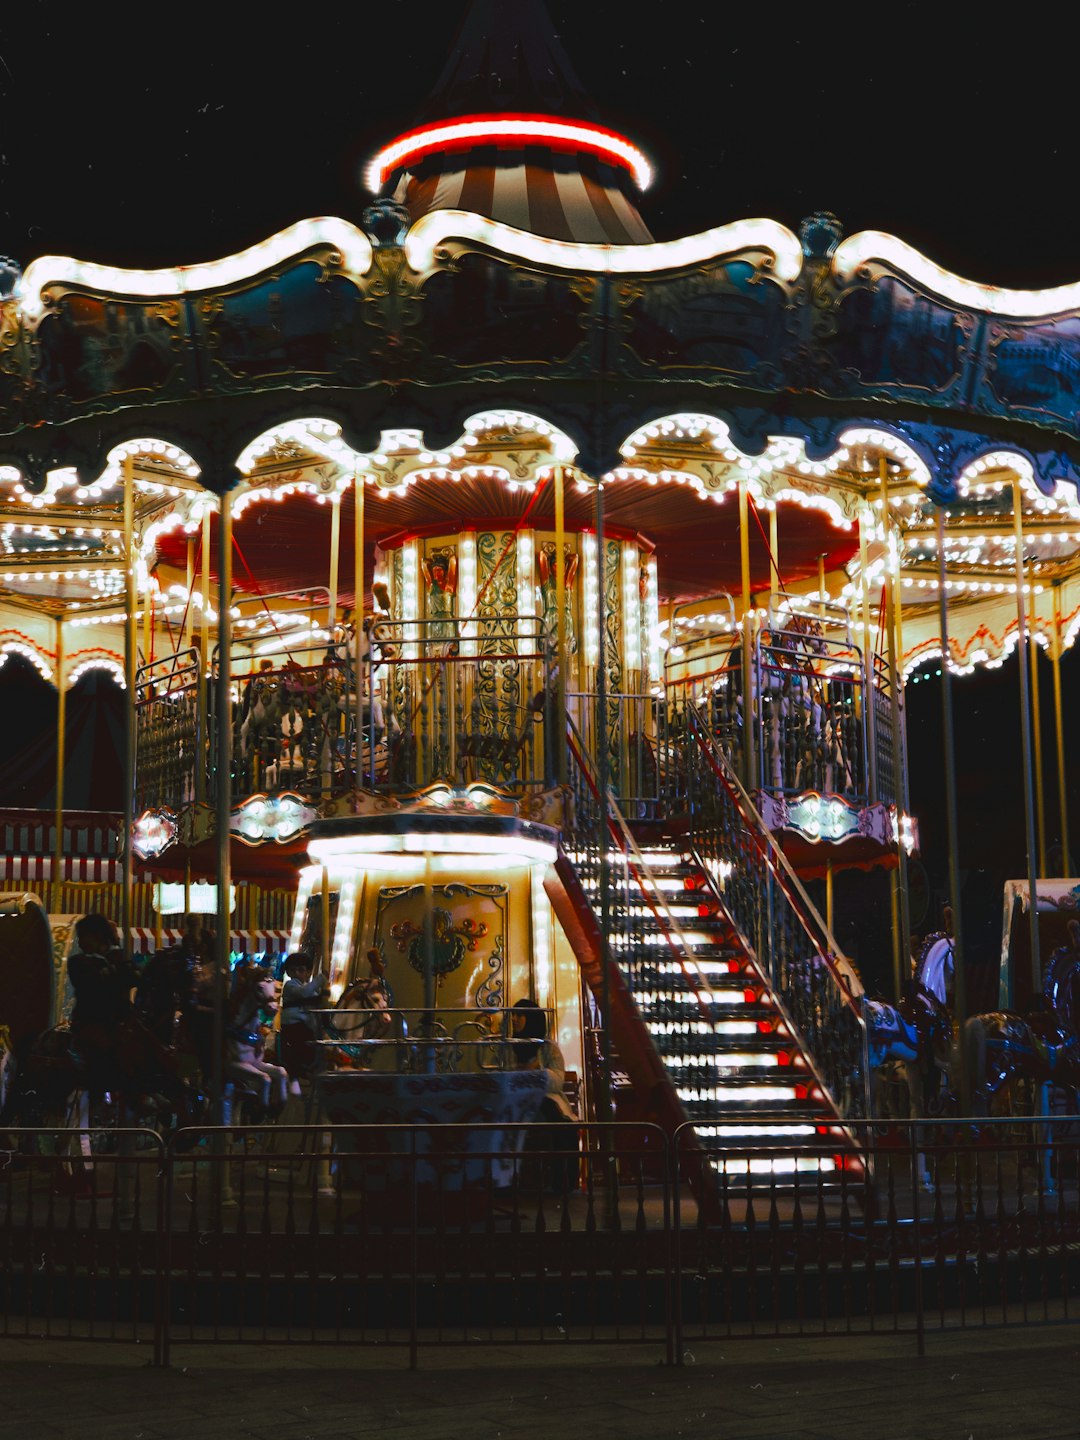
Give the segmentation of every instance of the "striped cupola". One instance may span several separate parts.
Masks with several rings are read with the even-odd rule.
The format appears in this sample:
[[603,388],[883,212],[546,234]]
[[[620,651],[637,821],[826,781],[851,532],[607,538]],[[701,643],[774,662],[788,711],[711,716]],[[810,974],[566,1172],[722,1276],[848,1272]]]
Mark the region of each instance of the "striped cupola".
[[630,141],[601,124],[569,61],[540,0],[474,0],[420,125],[389,144],[370,162],[368,187],[404,206],[414,221],[434,209],[466,210],[545,237],[581,243],[622,244],[647,243],[652,239],[636,208],[634,195],[649,184],[649,163]]

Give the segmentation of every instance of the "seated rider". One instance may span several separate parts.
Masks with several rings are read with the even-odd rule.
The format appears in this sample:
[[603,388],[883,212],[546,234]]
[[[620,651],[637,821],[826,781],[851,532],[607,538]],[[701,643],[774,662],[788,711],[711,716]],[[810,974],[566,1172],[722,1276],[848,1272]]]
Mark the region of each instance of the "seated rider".
[[329,988],[327,978],[321,974],[313,977],[313,963],[304,953],[294,953],[287,958],[284,965],[285,982],[281,993],[281,1061],[292,1080],[311,1077],[321,1066],[322,1055],[318,1043],[322,1028],[318,1019],[312,1012],[325,1004]]
[[545,1187],[557,1194],[575,1186],[578,1157],[578,1139],[575,1116],[563,1091],[565,1062],[558,1044],[547,1036],[546,1015],[534,1001],[522,998],[510,1010],[513,1039],[510,1043],[515,1067],[519,1070],[543,1070],[547,1088],[536,1114],[537,1123],[529,1127],[522,1148],[527,1152],[540,1152]]
[[184,1087],[174,1073],[166,1047],[134,1017],[131,994],[138,981],[136,969],[118,947],[115,928],[103,914],[90,913],[75,923],[77,950],[68,960],[68,975],[76,996],[71,1021],[72,1042],[87,1062],[92,1082],[103,1089],[119,1088],[132,1097],[151,1089],[161,1090],[170,1100],[178,1099]]

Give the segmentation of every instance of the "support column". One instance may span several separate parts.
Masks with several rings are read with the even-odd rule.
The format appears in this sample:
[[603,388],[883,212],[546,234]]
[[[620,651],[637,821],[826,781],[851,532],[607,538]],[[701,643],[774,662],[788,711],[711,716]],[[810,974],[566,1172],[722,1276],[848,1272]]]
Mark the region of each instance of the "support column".
[[874,647],[870,616],[869,588],[867,579],[868,553],[866,533],[871,514],[867,506],[861,510],[858,525],[862,626],[864,727],[869,758],[868,773],[868,797],[870,805],[876,803],[878,797],[877,774],[877,751],[875,733],[874,685],[875,678]]
[[1053,589],[1054,617],[1054,628],[1051,654],[1053,673],[1053,682],[1058,793],[1062,855],[1062,871],[1066,876],[1072,872],[1069,852],[1065,753],[1060,665],[1062,656],[1063,642],[1060,597],[1060,583],[1055,583]]
[[133,955],[132,936],[134,881],[132,840],[133,834],[136,767],[136,674],[137,668],[136,595],[134,545],[134,458],[126,455],[122,468],[125,572],[125,682],[127,693],[124,780],[124,845],[123,849],[121,918],[123,952],[129,962]]
[[748,484],[744,476],[739,482],[740,555],[742,604],[743,760],[743,782],[748,792],[752,793],[757,787],[758,778],[756,754],[756,689],[753,670],[753,621],[750,570],[749,533],[749,499]]
[[340,493],[336,492],[330,497],[331,515],[331,525],[327,619],[327,629],[332,643],[337,614],[340,544]]
[[207,507],[202,516],[200,579],[201,606],[199,682],[197,696],[198,759],[195,769],[196,802],[207,802],[206,777],[211,767],[211,758],[208,746],[208,698],[210,691],[210,656],[209,633],[211,512]]
[[[359,793],[363,782],[362,757],[364,673],[363,657],[364,647],[364,608],[365,586],[364,560],[365,486],[363,474],[354,469],[353,482],[354,512],[354,604],[353,609],[355,654],[353,660],[355,758],[354,763],[354,789]],[[374,721],[372,717],[371,749],[374,753]],[[374,715],[374,699],[372,694],[369,714]],[[373,675],[369,666],[368,678],[373,690]]]
[[610,999],[610,867],[609,854],[611,842],[608,831],[609,775],[609,743],[607,719],[606,569],[603,483],[596,480],[597,616],[599,644],[597,670],[597,772],[600,803],[598,807],[600,891],[601,1034],[601,1077],[600,1120],[614,1120],[611,1054]]
[[193,595],[194,575],[194,557],[195,541],[193,536],[189,536],[186,543],[186,587],[187,593],[184,634],[182,638],[182,648],[190,649],[192,642],[194,615]]
[[[1040,992],[1042,977],[1037,912],[1037,877],[1034,794],[1033,788],[1031,722],[1028,689],[1026,605],[1024,595],[1024,559],[1022,517],[1022,492],[1019,480],[1014,478],[1012,486],[1017,610],[1017,648],[1020,685],[1021,731],[1028,877],[1029,883],[1029,914],[1031,949],[1031,978],[1034,996]],[[1012,978],[1010,974],[1010,1005],[1012,1001]]]
[[55,671],[58,693],[55,816],[55,841],[51,882],[51,907],[54,913],[62,911],[61,900],[63,862],[63,823],[66,752],[66,694],[64,682],[64,612],[56,620],[56,652]]
[[769,514],[770,574],[771,579],[770,592],[773,624],[775,624],[779,606],[779,598],[780,582],[778,558],[778,507],[774,502]]
[[230,971],[231,947],[230,941],[231,921],[230,896],[231,882],[230,823],[232,798],[231,773],[232,749],[231,651],[232,635],[231,605],[232,595],[232,495],[227,491],[220,496],[217,554],[218,665],[216,678],[215,781],[217,899],[213,1033],[213,1078],[212,1093],[217,1123],[222,1123],[224,1082],[224,1023]]
[[879,461],[879,485],[882,514],[882,529],[885,546],[885,622],[890,688],[894,767],[894,800],[897,812],[898,844],[898,866],[894,876],[897,893],[896,900],[899,923],[899,944],[894,944],[894,978],[896,999],[900,998],[910,964],[910,916],[907,854],[902,841],[900,820],[904,809],[905,797],[903,717],[900,700],[900,679],[897,651],[895,615],[895,581],[894,546],[888,500],[888,480],[887,463],[883,455]]
[[[939,624],[942,648],[942,702],[949,893],[952,916],[952,929],[954,949],[954,1014],[957,1025],[962,1029],[967,1013],[959,879],[958,818],[956,780],[954,715],[952,700],[952,676],[949,664],[949,651],[945,551],[945,510],[939,505],[937,513],[937,541],[939,576]],[[961,1114],[970,1112],[969,1080],[964,1072],[961,1079]]]
[[[1036,815],[1038,866],[1040,879],[1049,875],[1047,860],[1043,762],[1040,695],[1038,665],[1039,645],[1032,634],[1029,639],[1030,670],[1034,751]],[[1037,607],[1032,589],[1032,610],[1037,612]]]
[[553,721],[555,733],[551,738],[555,764],[555,781],[560,788],[567,784],[566,647],[566,583],[564,549],[565,545],[564,466],[558,462],[554,468],[555,543],[555,581],[557,614],[556,631],[556,667],[555,705]]

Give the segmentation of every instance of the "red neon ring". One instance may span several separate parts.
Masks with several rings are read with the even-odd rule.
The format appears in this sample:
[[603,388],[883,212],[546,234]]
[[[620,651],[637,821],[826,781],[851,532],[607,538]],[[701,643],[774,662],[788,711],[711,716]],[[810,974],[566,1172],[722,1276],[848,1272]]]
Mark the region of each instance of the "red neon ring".
[[484,143],[500,145],[543,144],[562,151],[589,153],[629,171],[639,189],[645,190],[651,182],[651,167],[643,154],[623,136],[588,122],[532,114],[498,114],[469,116],[433,123],[405,133],[383,148],[368,164],[365,180],[372,191],[378,191],[395,170],[434,153],[467,149]]

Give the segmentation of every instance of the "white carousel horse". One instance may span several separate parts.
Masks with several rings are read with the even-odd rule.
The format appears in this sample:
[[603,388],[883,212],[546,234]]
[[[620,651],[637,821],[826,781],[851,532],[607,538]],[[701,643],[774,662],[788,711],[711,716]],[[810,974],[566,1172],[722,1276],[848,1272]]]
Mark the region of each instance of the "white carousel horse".
[[238,1087],[252,1094],[264,1113],[276,1118],[284,1108],[290,1093],[290,1082],[286,1069],[265,1059],[259,1025],[260,1011],[277,1009],[277,986],[268,970],[252,969],[242,973],[231,1006],[230,1021],[226,1037],[225,1071],[227,1080],[224,1122],[230,1125]]

